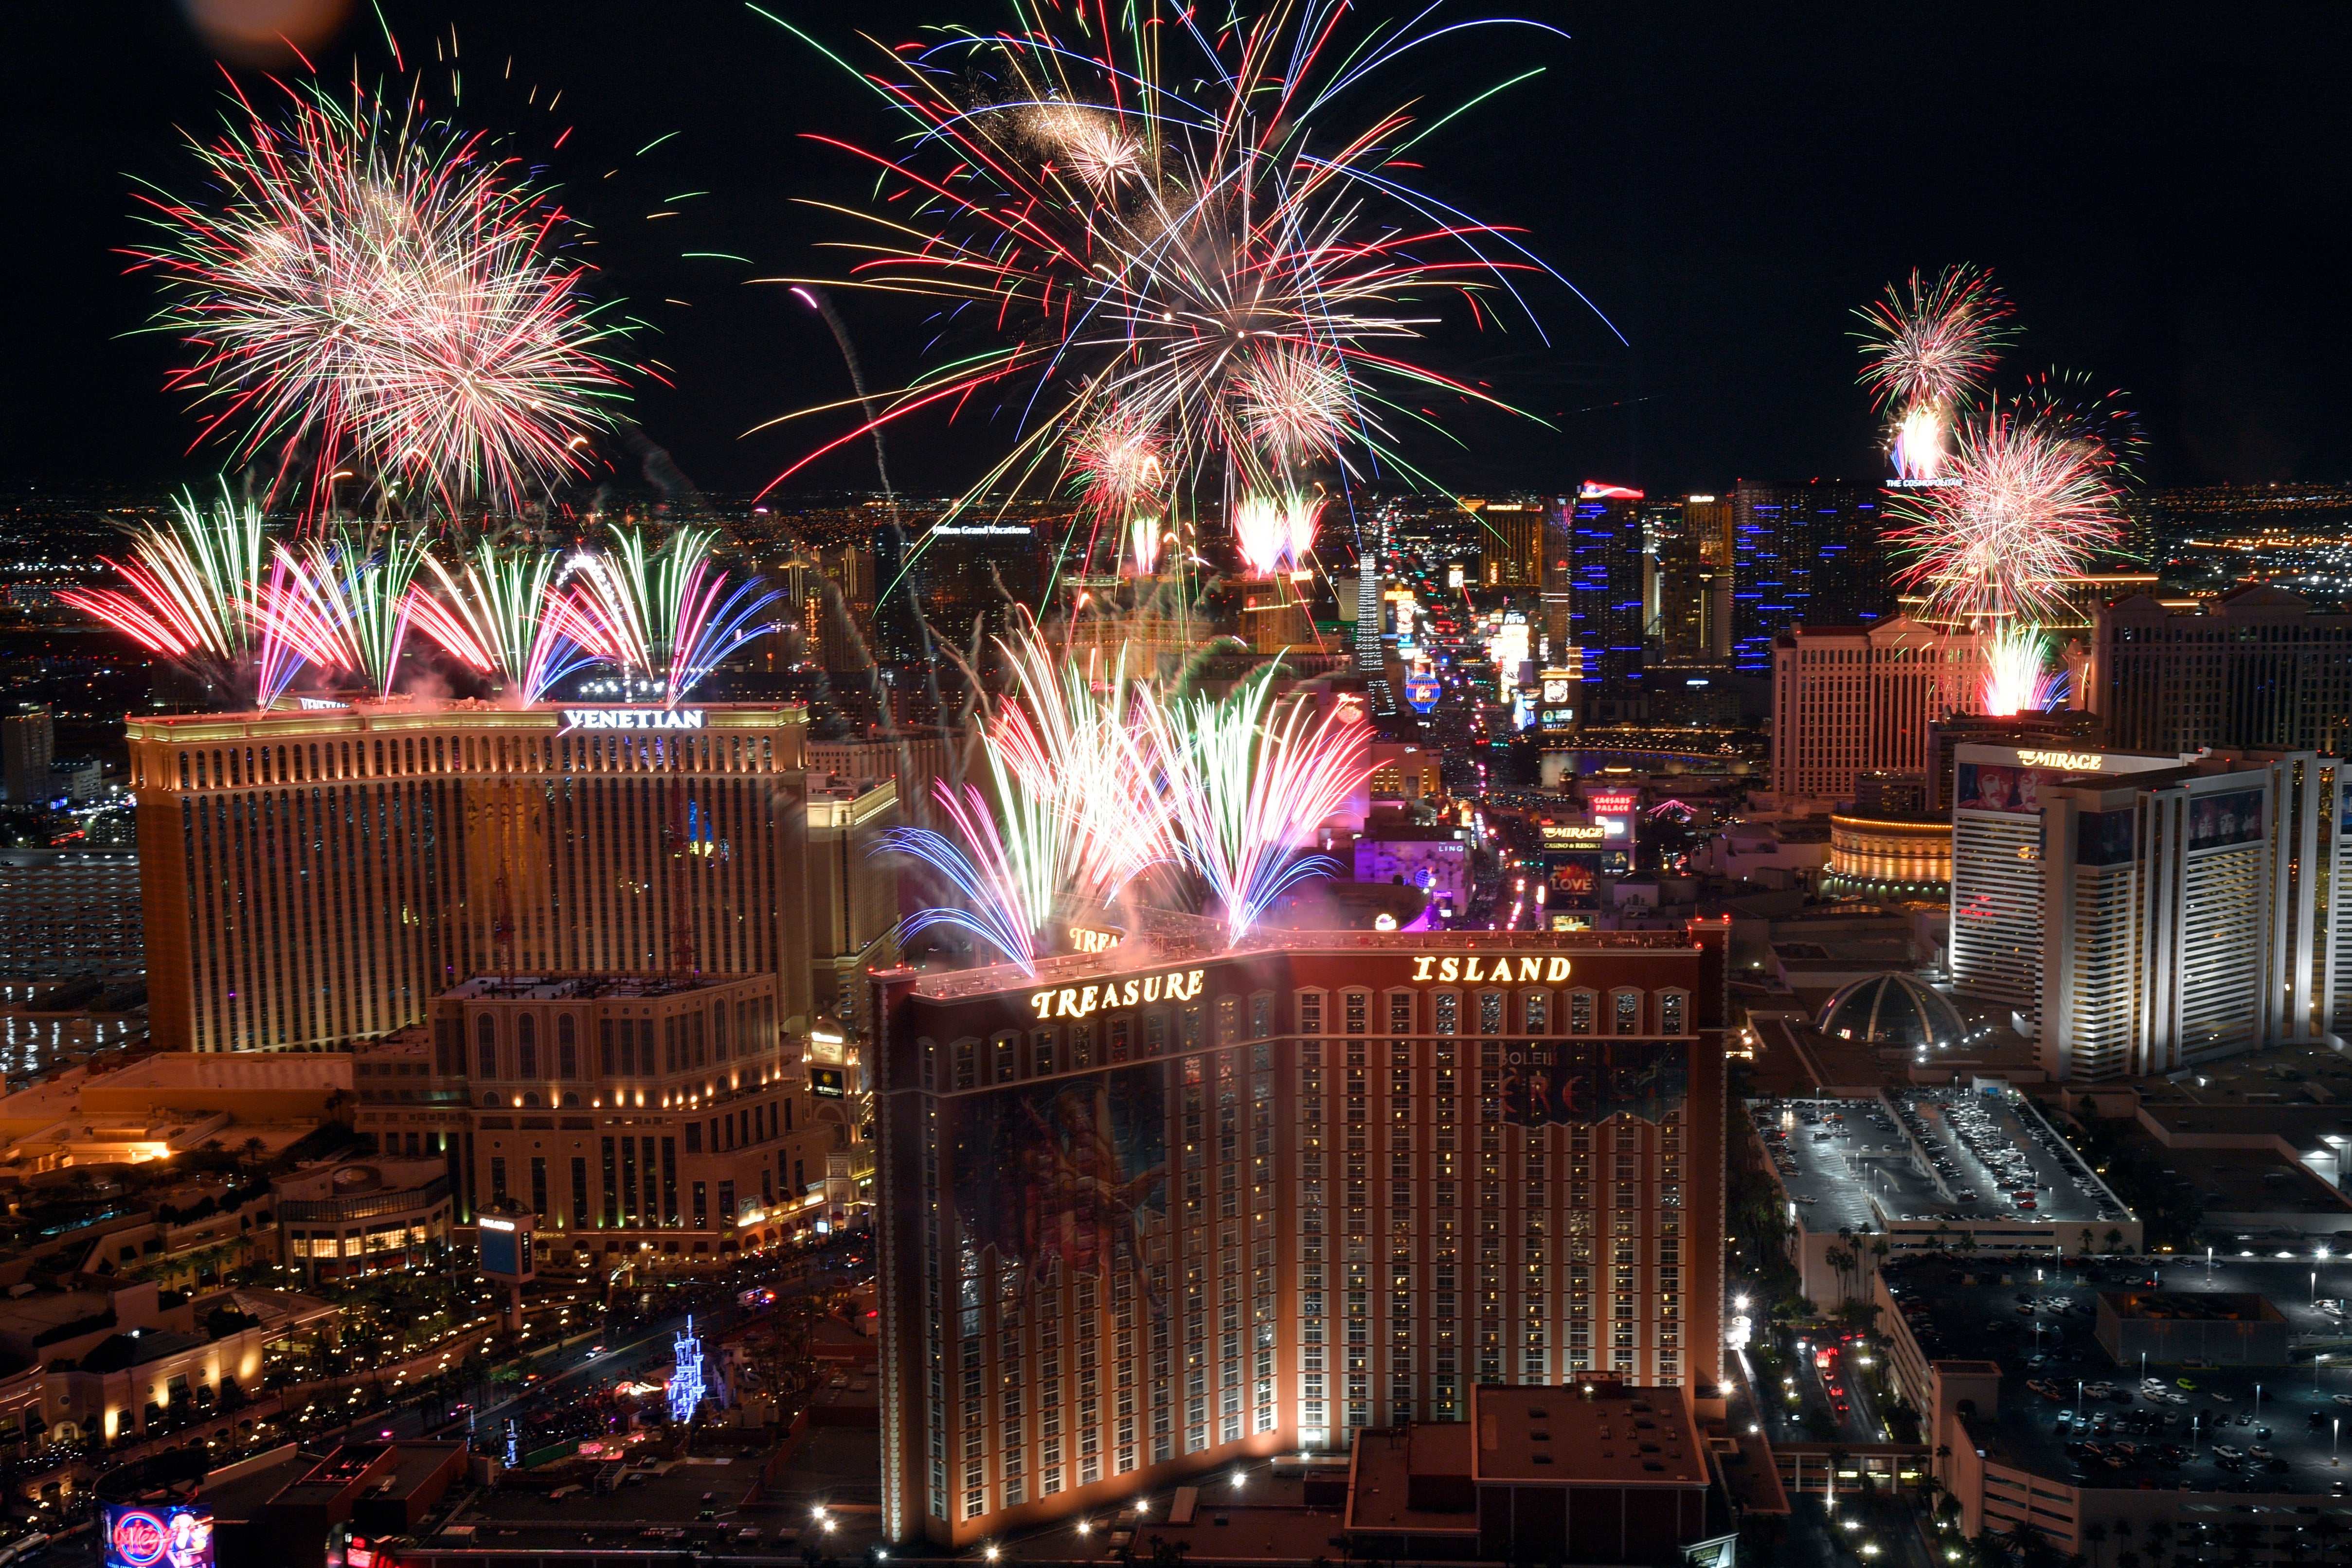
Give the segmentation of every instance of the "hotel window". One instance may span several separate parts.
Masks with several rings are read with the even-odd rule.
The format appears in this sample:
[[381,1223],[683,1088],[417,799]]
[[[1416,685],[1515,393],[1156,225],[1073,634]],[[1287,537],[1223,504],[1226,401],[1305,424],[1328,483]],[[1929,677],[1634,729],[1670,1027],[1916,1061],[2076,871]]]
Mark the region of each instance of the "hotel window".
[[1145,1056],[1158,1057],[1165,1054],[1167,1047],[1167,1017],[1164,1010],[1155,1009],[1145,1014]]
[[1487,1036],[1500,1035],[1504,1030],[1504,998],[1501,992],[1490,991],[1479,994],[1479,1033]]
[[1570,1012],[1569,1033],[1575,1035],[1589,1035],[1594,1031],[1594,996],[1591,992],[1579,991],[1570,997]]
[[478,1016],[477,1032],[478,1038],[478,1076],[488,1080],[497,1080],[496,1029],[494,1019],[489,1013]]
[[1297,998],[1298,1025],[1300,1033],[1310,1036],[1318,1035],[1322,1032],[1323,1018],[1323,995],[1318,992],[1299,992]]
[[1083,1069],[1094,1066],[1094,1025],[1089,1022],[1074,1025],[1071,1031],[1071,1051],[1070,1066]]
[[1344,994],[1344,1010],[1345,1032],[1351,1035],[1360,1035],[1367,1032],[1367,1019],[1369,1001],[1368,992],[1351,991]]
[[992,1043],[992,1082],[999,1083],[1013,1082],[1016,1074],[1016,1037],[1009,1034],[998,1037]]
[[1272,1009],[1272,997],[1270,993],[1257,993],[1249,998],[1250,1012],[1250,1038],[1255,1040],[1269,1039],[1273,1033]]
[[1112,1019],[1108,1025],[1107,1059],[1111,1061],[1123,1061],[1129,1060],[1130,1022],[1129,1018],[1122,1016]]
[[1549,1029],[1549,993],[1537,989],[1525,994],[1523,1004],[1525,1028],[1527,1031],[1533,1034],[1548,1033]]
[[1038,1076],[1049,1075],[1055,1071],[1055,1030],[1049,1029],[1034,1031],[1032,1058],[1032,1073]]
[[953,1047],[953,1087],[958,1090],[971,1089],[976,1085],[976,1041],[967,1039],[956,1042]]
[[1414,995],[1409,991],[1391,992],[1389,998],[1389,1032],[1392,1035],[1407,1035],[1412,1031],[1414,1007]]
[[1662,993],[1660,999],[1660,1032],[1670,1035],[1679,1035],[1685,1032],[1685,995],[1677,992]]
[[564,1080],[575,1080],[580,1077],[575,1020],[573,1015],[567,1013],[559,1015],[557,1021],[558,1075]]
[[1443,992],[1433,995],[1433,1029],[1436,1035],[1450,1036],[1457,1034],[1459,998],[1458,993]]
[[517,1019],[517,1048],[518,1077],[526,1081],[539,1078],[535,1016],[523,1012]]
[[1622,1035],[1639,1032],[1642,994],[1637,991],[1625,990],[1612,993],[1614,1033]]
[[1216,1022],[1217,1042],[1222,1045],[1234,1042],[1239,1037],[1240,1026],[1240,998],[1231,995],[1219,997],[1216,1003]]

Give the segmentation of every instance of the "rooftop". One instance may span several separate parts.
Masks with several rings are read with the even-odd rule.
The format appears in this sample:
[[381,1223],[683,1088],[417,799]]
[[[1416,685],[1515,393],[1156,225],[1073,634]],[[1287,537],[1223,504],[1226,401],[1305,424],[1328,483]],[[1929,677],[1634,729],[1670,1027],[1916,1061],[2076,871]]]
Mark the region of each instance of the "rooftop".
[[877,977],[885,980],[915,974],[914,995],[926,999],[948,999],[1070,984],[1091,978],[1261,952],[1328,952],[1361,950],[1420,953],[1470,952],[1690,951],[1696,944],[1685,932],[1516,931],[1382,932],[1260,929],[1227,948],[1220,923],[1161,911],[1142,911],[1136,923],[1140,929],[1104,954],[1059,956],[1039,961],[1034,977],[1010,963],[946,972],[887,971]]
[[1475,1477],[1481,1481],[1549,1481],[1638,1486],[1706,1486],[1709,1479],[1705,1450],[1678,1389],[1637,1387],[1600,1381],[1583,1387],[1479,1385],[1473,1396],[1473,1420],[1477,1432]]
[[1814,1232],[1925,1221],[2046,1227],[2122,1218],[2126,1207],[2072,1153],[2034,1111],[2000,1096],[1956,1091],[1910,1092],[1889,1098],[1750,1100],[1748,1113],[1804,1229]]
[[748,976],[699,975],[690,977],[604,975],[562,977],[475,977],[441,992],[443,998],[469,999],[529,1000],[629,998],[659,998],[739,983]]

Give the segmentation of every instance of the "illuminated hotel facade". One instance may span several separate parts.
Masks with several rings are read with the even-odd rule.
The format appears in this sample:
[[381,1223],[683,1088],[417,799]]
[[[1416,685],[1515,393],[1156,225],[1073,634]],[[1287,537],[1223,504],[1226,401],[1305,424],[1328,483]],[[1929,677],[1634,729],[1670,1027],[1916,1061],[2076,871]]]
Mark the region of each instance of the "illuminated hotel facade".
[[1349,1446],[1360,1430],[1412,1420],[1465,1420],[1476,1384],[1559,1384],[1601,1371],[1713,1407],[1721,1376],[1726,924],[1697,922],[1676,933],[1265,934],[1235,951],[1172,930],[1098,954],[935,977],[897,970],[876,978],[884,1534],[950,1546],[1087,1511],[1240,1458]]
[[805,1029],[811,973],[803,898],[805,709],[795,705],[506,708],[478,702],[427,704],[396,698],[309,711],[131,718],[126,725],[139,824],[152,1036],[165,1050],[321,1050],[424,1020],[431,999],[464,979],[484,974],[777,975],[785,1028]]
[[1975,633],[1945,632],[1900,616],[1872,626],[1791,626],[1770,643],[1773,716],[1770,788],[1784,810],[1796,801],[1853,800],[1861,777],[1876,771],[1927,774],[1930,762],[1929,725],[1948,714],[1977,711],[1983,664]]
[[2352,977],[2352,929],[2333,905],[2347,870],[2346,800],[2339,759],[2306,751],[2187,757],[1963,744],[1956,749],[1950,968],[1958,994],[2012,1010],[2040,1044],[2042,1067],[2055,1082],[2091,1082],[2165,1072],[2259,1047],[2352,1033],[2345,981]]

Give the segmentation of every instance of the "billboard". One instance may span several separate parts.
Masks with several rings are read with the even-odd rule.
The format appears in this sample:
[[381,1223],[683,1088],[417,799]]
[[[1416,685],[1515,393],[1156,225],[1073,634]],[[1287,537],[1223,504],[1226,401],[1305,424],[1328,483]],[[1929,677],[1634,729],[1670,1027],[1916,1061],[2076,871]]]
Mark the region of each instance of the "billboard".
[[1597,881],[1601,868],[1601,855],[1596,852],[1554,852],[1545,855],[1549,904],[1562,907],[1590,909],[1597,906]]
[[1166,1227],[1168,1061],[1156,1061],[1010,1087],[955,1100],[944,1135],[951,1145],[955,1201],[964,1237],[976,1252],[994,1251],[1001,1266],[1019,1266],[1040,1277],[1055,1267],[1075,1277],[1099,1277],[1109,1270],[1144,1276],[1144,1239]]
[[213,1512],[206,1503],[140,1503],[105,1506],[100,1516],[104,1568],[217,1568],[213,1542]]
[[2263,839],[2263,791],[2257,789],[2193,796],[2189,802],[2189,847],[2191,851],[2245,844]]
[[1681,1043],[1642,1041],[1512,1043],[1504,1047],[1503,1120],[1514,1125],[1591,1124],[1622,1113],[1655,1124],[1668,1112],[1680,1109],[1687,1095],[1688,1050]]
[[845,1071],[842,1067],[813,1066],[809,1069],[811,1094],[815,1097],[842,1098],[846,1096]]
[[2018,814],[2034,814],[2040,810],[2039,789],[2042,783],[2060,775],[2043,769],[2002,764],[1962,762],[1956,765],[1954,799],[1957,809]]
[[1437,678],[1430,675],[1413,675],[1406,681],[1406,695],[1408,702],[1416,711],[1426,714],[1435,706],[1440,698],[1441,687]]

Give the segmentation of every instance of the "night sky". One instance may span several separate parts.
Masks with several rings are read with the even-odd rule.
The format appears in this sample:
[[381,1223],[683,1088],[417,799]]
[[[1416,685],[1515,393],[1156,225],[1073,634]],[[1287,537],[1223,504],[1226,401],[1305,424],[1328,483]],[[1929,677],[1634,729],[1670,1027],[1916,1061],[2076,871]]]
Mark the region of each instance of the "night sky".
[[[1993,267],[2027,328],[2008,376],[2057,365],[2124,390],[2147,426],[2152,484],[2352,478],[2352,304],[2348,304],[2352,11],[2200,6],[1687,6],[1637,3],[1527,7],[1574,36],[1496,37],[1390,78],[1366,109],[1422,93],[1439,110],[1536,63],[1548,68],[1433,138],[1419,184],[1490,222],[1517,225],[1626,333],[1627,349],[1556,284],[1530,293],[1544,330],[1444,331],[1430,356],[1557,424],[1448,417],[1467,449],[1419,439],[1415,461],[1451,488],[1554,488],[1588,476],[1667,491],[1716,487],[1736,477],[1875,476],[1875,427],[1853,380],[1853,309],[1908,268],[1969,261]],[[383,0],[411,68],[456,26],[467,122],[541,160],[598,235],[599,287],[660,329],[638,350],[667,363],[677,385],[640,388],[635,416],[706,491],[750,491],[844,426],[814,421],[746,437],[751,425],[848,391],[823,323],[763,275],[835,272],[853,224],[792,200],[859,201],[868,183],[845,154],[803,139],[811,131],[881,146],[893,131],[870,93],[772,23],[727,0]],[[188,192],[196,183],[174,127],[215,128],[225,78],[173,0],[16,0],[6,141],[16,184],[5,254],[14,367],[0,482],[202,482],[220,457],[186,449],[195,423],[161,385],[179,350],[139,328],[154,295],[112,252],[133,238],[132,177]],[[959,488],[1007,438],[1011,420],[979,410],[894,434],[891,459],[902,486]],[[930,20],[1001,25],[999,5],[771,2],[847,53],[858,25],[894,43]],[[919,300],[838,297],[877,386],[909,376],[929,335]],[[391,57],[364,0],[315,59],[329,77],[390,75]],[[869,486],[871,463],[850,455],[805,469],[795,486]],[[693,191],[674,219],[646,221],[669,195]],[[678,258],[686,250],[733,252],[752,263]]]

